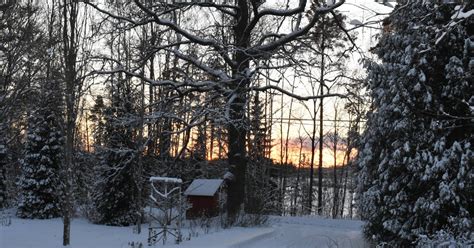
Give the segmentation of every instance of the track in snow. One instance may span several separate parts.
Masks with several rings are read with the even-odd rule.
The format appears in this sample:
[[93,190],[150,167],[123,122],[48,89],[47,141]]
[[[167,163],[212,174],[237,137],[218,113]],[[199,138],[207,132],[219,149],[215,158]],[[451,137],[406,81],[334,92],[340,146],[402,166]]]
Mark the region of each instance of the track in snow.
[[347,220],[336,220],[313,217],[290,217],[282,218],[276,217],[271,220],[274,224],[272,226],[273,232],[242,242],[233,246],[233,248],[243,247],[247,248],[262,248],[266,247],[271,248],[277,247],[288,248],[297,248],[301,247],[310,248],[315,247],[319,248],[330,247],[367,247],[368,245],[364,240],[361,230],[363,224],[361,221]]

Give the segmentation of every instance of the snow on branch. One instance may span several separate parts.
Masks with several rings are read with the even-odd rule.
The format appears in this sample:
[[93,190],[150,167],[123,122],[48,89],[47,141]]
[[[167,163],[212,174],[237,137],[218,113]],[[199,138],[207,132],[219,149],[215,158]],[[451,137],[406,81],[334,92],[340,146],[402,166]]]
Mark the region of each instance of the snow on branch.
[[302,28],[294,31],[288,34],[282,36],[281,38],[277,39],[270,43],[264,45],[253,47],[246,52],[255,56],[260,55],[265,52],[272,51],[285,44],[288,43],[309,32],[310,30],[316,23],[322,15],[327,13],[335,9],[343,4],[346,0],[340,0],[340,1],[332,5],[325,7],[321,7],[316,9],[312,17],[310,17],[309,23]]
[[160,177],[156,176],[154,177],[150,177],[149,180],[151,182],[156,182],[173,183],[177,183],[181,184],[182,183],[182,179],[177,178],[165,177]]
[[457,6],[456,7],[456,13],[451,16],[451,21],[444,26],[446,30],[440,34],[435,42],[435,46],[439,44],[455,27],[461,23],[465,21],[473,15],[474,15],[474,9],[464,12],[464,7],[463,9],[461,5]]
[[186,55],[180,52],[179,50],[175,49],[170,49],[168,50],[172,52],[176,55],[175,56],[181,59],[191,63],[194,65],[198,68],[206,72],[211,75],[219,78],[226,81],[230,80],[230,78],[226,73],[221,70],[215,69],[203,64],[196,59]]
[[255,27],[258,23],[261,18],[267,15],[270,15],[282,17],[286,17],[301,13],[303,13],[305,9],[307,2],[306,0],[299,0],[299,2],[298,7],[291,9],[284,10],[269,8],[267,8],[261,11],[256,13],[256,14],[249,24],[244,32],[245,35],[250,35],[251,32]]
[[180,95],[184,95],[190,92],[202,92],[211,90],[215,90],[224,94],[227,90],[223,86],[224,83],[231,79],[225,73],[219,70],[213,69],[188,56],[183,54],[177,50],[173,49],[171,52],[175,53],[177,57],[191,63],[200,69],[211,75],[225,79],[217,82],[208,80],[192,81],[189,80],[181,82],[167,79],[156,80],[148,78],[141,73],[136,71],[140,69],[140,64],[137,69],[131,70],[125,68],[120,61],[109,57],[95,57],[96,59],[107,60],[117,64],[116,68],[111,70],[94,70],[89,73],[88,76],[95,75],[102,75],[119,73],[123,73],[128,76],[140,79],[153,86],[163,86],[170,87]]
[[298,95],[274,85],[265,85],[267,86],[255,87],[250,87],[249,90],[258,91],[275,90],[280,92],[281,93],[293,98],[301,101],[305,101],[324,98],[335,97],[347,98],[347,95],[343,94],[333,93],[335,94],[328,94],[313,96],[302,96]]
[[185,30],[175,23],[169,20],[160,18],[159,15],[144,5],[138,0],[134,0],[134,3],[143,11],[154,19],[155,23],[169,27],[177,33],[182,35],[186,38],[195,43],[206,46],[211,46],[216,48],[220,48],[219,42],[215,41],[215,40],[203,38],[196,35],[192,34]]

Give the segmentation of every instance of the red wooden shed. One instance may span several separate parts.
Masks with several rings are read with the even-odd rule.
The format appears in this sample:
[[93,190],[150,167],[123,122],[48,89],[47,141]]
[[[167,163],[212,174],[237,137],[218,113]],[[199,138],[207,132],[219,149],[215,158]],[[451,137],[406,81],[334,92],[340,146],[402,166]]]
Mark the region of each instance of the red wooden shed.
[[186,218],[191,219],[203,216],[212,217],[217,216],[219,212],[220,203],[225,199],[224,180],[220,179],[195,179],[187,189],[184,193],[187,199],[191,206],[186,212]]

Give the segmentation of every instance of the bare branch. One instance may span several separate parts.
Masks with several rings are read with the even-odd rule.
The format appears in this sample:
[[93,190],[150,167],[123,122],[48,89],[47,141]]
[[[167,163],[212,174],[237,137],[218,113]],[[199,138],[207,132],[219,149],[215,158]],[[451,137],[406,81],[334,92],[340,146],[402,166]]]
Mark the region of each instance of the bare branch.
[[275,90],[280,92],[281,93],[293,98],[301,101],[305,101],[317,99],[333,97],[347,98],[347,95],[343,94],[333,93],[335,94],[329,94],[310,96],[302,96],[298,95],[274,85],[265,85],[267,86],[255,87],[249,87],[248,90],[251,91],[258,91]]

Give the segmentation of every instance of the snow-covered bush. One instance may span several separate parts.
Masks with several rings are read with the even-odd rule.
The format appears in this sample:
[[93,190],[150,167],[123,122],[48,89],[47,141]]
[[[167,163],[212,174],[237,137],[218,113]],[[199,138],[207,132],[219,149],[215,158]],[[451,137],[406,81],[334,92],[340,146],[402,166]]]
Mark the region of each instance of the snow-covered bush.
[[451,233],[445,230],[439,230],[433,237],[421,236],[418,242],[418,247],[437,248],[452,248],[473,247],[474,245],[474,234],[467,236],[456,237]]
[[236,218],[236,220],[234,224],[235,226],[248,227],[263,226],[267,224],[269,219],[267,215],[260,213],[255,214],[245,213],[244,210],[241,210]]

